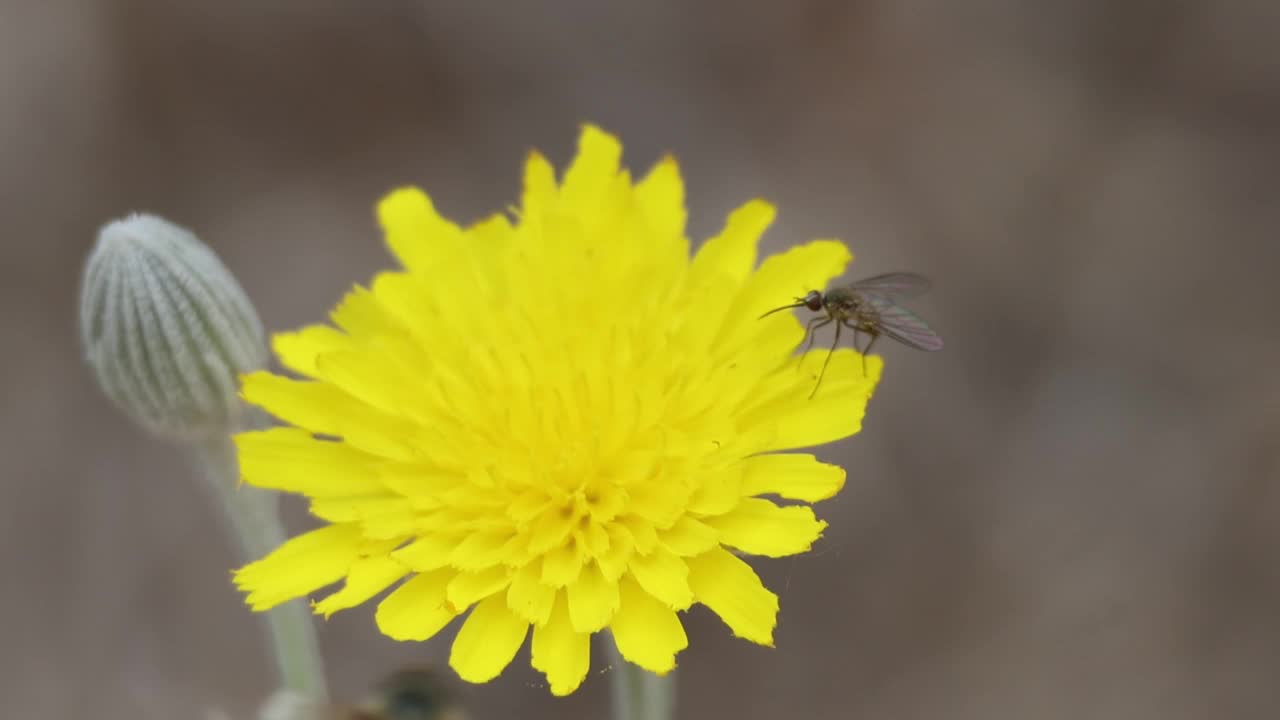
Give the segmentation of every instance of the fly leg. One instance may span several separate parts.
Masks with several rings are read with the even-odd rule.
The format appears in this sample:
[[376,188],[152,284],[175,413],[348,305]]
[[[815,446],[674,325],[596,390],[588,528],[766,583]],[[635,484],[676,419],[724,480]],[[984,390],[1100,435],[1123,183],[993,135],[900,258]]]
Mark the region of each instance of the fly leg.
[[862,359],[864,375],[864,379],[866,376],[866,358],[880,334],[872,333],[871,338],[863,352]]
[[862,328],[861,331],[866,333],[870,338],[865,348],[859,349],[857,345],[858,334],[860,329],[856,324],[846,322],[845,325],[854,331],[854,349],[860,353],[862,360],[864,379],[867,372],[866,362],[866,358],[875,343],[879,339],[880,334],[869,328]]
[[797,371],[802,368],[804,356],[811,350],[816,338],[816,330],[817,330],[829,324],[834,320],[829,316],[815,316],[809,320],[806,326],[806,336],[808,340],[806,344],[805,351],[801,355],[797,364]]
[[835,335],[831,349],[825,359],[816,384],[809,397],[810,400],[815,396],[824,376],[832,356],[840,338],[840,330],[843,323],[838,323],[836,327]]

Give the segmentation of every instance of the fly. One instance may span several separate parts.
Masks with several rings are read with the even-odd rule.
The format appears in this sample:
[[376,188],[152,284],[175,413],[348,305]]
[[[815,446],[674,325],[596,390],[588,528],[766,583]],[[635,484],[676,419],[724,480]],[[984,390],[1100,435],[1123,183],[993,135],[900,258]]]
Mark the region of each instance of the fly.
[[[810,399],[815,395],[839,340],[842,326],[854,331],[854,349],[862,354],[864,377],[866,373],[866,356],[880,337],[886,336],[915,349],[933,352],[943,348],[943,340],[917,315],[898,304],[898,300],[922,295],[930,289],[931,283],[926,277],[912,273],[889,273],[868,278],[823,292],[814,289],[801,298],[795,298],[795,303],[776,308],[764,314],[761,318],[783,310],[803,307],[811,311],[826,313],[810,319],[806,326],[806,352],[811,349],[818,329],[835,322],[836,329],[832,347],[825,359]],[[865,347],[858,350],[859,333],[866,333],[870,338]]]

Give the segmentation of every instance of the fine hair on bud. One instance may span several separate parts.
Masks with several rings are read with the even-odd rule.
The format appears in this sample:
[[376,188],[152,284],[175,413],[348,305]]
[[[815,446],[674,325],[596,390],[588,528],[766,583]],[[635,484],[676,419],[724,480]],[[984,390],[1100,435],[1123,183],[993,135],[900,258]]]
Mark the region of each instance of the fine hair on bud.
[[238,395],[238,375],[264,367],[268,358],[262,325],[255,310],[239,283],[216,255],[191,232],[155,215],[133,214],[103,225],[83,271],[80,311],[81,339],[88,363],[104,392],[120,410],[148,431],[162,436],[188,439],[237,430],[243,410]]

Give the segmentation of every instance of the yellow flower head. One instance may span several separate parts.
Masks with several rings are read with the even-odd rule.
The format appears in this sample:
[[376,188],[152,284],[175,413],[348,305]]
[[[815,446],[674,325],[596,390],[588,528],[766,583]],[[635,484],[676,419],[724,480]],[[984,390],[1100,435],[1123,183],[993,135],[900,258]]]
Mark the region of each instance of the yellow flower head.
[[574,692],[588,673],[590,637],[608,628],[626,660],[661,675],[688,644],[678,613],[699,602],[718,614],[737,637],[772,646],[779,601],[737,553],[778,557],[805,552],[826,528],[807,505],[838,493],[845,471],[808,455],[776,452],[826,443],[857,433],[882,363],[838,349],[816,396],[810,397],[825,348],[799,367],[793,353],[805,333],[793,314],[759,315],[839,276],[852,256],[839,241],[815,241],[757,263],[757,242],[775,215],[770,204],[754,200],[733,211],[723,229],[690,258],[682,184],[674,159],[663,159],[637,184],[621,166],[618,140],[589,125],[581,133],[578,155],[559,184],[548,161],[536,153],[527,160],[520,208],[464,229],[438,215],[424,192],[402,188],[384,198],[377,210],[389,247],[403,265],[350,292],[325,324],[275,336],[273,345],[283,364],[306,380],[259,372],[243,377],[243,396],[293,426],[238,435],[242,475],[247,484],[303,494],[326,526],[294,538],[234,575],[252,608],[260,611],[343,580],[342,587],[313,605],[324,616],[365,602],[395,585],[377,605],[376,624],[391,639],[426,640],[466,613],[452,646],[450,664],[465,681],[487,682],[509,665],[531,631],[531,662],[558,695]]

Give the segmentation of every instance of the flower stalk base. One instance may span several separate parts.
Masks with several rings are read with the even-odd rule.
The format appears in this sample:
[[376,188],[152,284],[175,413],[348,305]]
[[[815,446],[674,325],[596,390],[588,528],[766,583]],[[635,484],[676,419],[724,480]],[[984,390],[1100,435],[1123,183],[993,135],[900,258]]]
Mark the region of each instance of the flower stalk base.
[[[208,491],[221,511],[243,559],[254,559],[279,546],[286,537],[278,512],[278,495],[272,492],[240,485],[236,449],[230,437],[218,435],[196,445],[196,455]],[[305,695],[314,700],[327,700],[327,688],[313,618],[303,600],[294,600],[272,609],[266,615],[272,653],[276,662],[282,687]]]
[[605,642],[608,648],[611,665],[613,719],[618,720],[672,720],[675,701],[675,670],[661,677],[626,661],[618,650],[611,636]]

